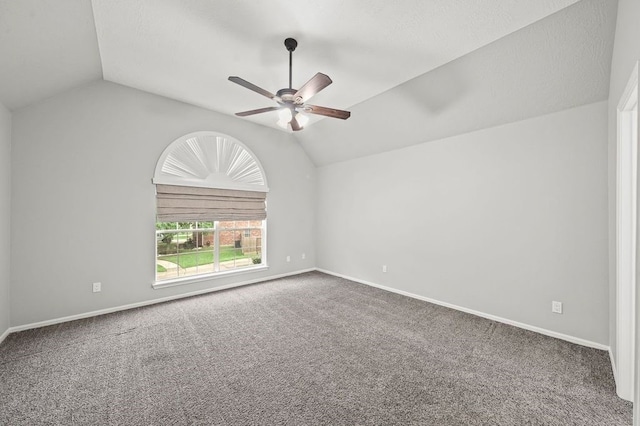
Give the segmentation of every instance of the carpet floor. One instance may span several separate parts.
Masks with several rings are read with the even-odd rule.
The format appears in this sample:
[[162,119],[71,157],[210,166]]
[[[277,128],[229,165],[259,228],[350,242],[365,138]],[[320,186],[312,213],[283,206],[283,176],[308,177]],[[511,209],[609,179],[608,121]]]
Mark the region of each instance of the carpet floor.
[[0,346],[0,425],[503,425],[631,425],[632,405],[616,397],[609,354],[317,272],[313,272],[268,282],[12,334]]

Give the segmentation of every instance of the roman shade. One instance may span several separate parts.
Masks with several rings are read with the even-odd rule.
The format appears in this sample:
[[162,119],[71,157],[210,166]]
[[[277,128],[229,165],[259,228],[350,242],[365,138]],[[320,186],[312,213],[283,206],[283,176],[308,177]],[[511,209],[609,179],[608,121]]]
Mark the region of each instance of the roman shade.
[[266,220],[266,192],[186,186],[156,184],[157,208],[157,222],[217,221],[244,220]]

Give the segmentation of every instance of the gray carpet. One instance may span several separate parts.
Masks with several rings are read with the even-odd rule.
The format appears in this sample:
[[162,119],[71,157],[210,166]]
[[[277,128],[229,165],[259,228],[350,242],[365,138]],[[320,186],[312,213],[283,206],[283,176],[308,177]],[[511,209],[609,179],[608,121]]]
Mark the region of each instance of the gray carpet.
[[0,425],[457,425],[631,425],[632,405],[616,397],[608,354],[406,297],[315,272],[269,282],[98,317],[12,334],[0,347]]

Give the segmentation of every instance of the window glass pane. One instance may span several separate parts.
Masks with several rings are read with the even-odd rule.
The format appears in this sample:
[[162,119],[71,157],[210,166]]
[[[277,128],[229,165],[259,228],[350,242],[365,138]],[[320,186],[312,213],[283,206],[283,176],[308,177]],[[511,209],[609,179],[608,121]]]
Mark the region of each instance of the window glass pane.
[[174,222],[156,222],[156,229],[159,230],[176,229],[176,223]]
[[[175,240],[176,232],[156,232],[157,256],[156,268],[158,280],[176,278],[178,277],[179,269],[177,263],[177,244]],[[168,228],[159,228],[162,229],[170,229]]]
[[[158,281],[175,278],[214,273],[255,266],[262,263],[261,254],[263,221],[245,221],[203,222],[186,222],[156,223],[157,272],[155,277]],[[218,264],[216,267],[216,250],[218,254]]]
[[261,229],[247,229],[245,234],[243,236],[241,244],[243,254],[248,255],[254,255],[259,254],[261,246]]
[[249,221],[245,221],[247,220],[243,221],[235,221],[235,228],[241,229],[239,228],[245,228],[249,227]]
[[214,232],[201,232],[199,238],[199,244],[197,248],[199,252],[199,257],[198,274],[204,274],[212,273],[215,271],[214,266],[214,256],[215,236]]
[[[185,235],[185,241],[181,245],[181,250],[178,262],[183,276],[189,276],[213,272],[213,258],[212,233],[204,233],[200,231],[192,231]],[[208,239],[205,241],[205,236]]]
[[233,221],[222,221],[218,222],[218,227],[221,229],[231,229],[235,228],[235,222]]
[[239,266],[244,258],[242,251],[242,231],[237,229],[229,229],[227,230],[220,231],[220,248],[219,261],[220,271],[232,270]]

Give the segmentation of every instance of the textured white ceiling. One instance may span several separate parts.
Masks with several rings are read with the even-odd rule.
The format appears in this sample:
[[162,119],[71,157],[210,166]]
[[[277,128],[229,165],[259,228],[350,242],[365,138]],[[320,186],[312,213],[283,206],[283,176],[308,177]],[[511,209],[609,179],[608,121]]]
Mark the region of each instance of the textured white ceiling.
[[102,72],[91,5],[90,1],[52,0],[0,0],[0,101],[8,108],[13,110],[85,83],[102,78]]
[[[355,1],[333,0],[276,0],[266,1],[244,0],[224,1],[194,0],[92,0],[105,79],[228,114],[273,105],[272,101],[226,80],[229,75],[237,75],[274,93],[288,84],[288,53],[282,43],[287,36],[296,37],[300,44],[294,55],[293,87],[299,87],[317,72],[328,74],[335,82],[312,100],[314,104],[345,109],[474,50],[578,1],[576,0],[429,0],[366,0]],[[276,113],[268,113],[245,119],[275,127]]]
[[320,165],[356,158],[545,114],[588,103],[605,100],[608,96],[610,67],[616,20],[617,0],[583,0],[578,3],[508,36],[353,107],[351,118],[345,122],[327,119],[295,135],[314,162]]
[[[282,41],[291,35],[300,42],[294,57],[293,87],[298,87],[317,72],[327,73],[335,82],[315,97],[311,103],[353,111],[350,120],[323,119],[294,134],[315,163],[321,165],[363,156],[554,111],[589,102],[606,99],[615,22],[616,0],[322,0],[0,0],[0,102],[13,110],[99,78],[154,93],[228,114],[271,105],[272,101],[226,80],[234,74],[273,92],[288,84],[288,55]],[[275,112],[242,119],[275,127]]]

